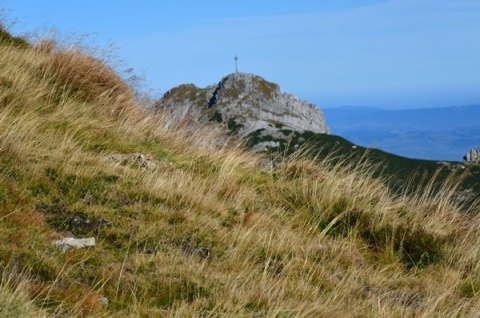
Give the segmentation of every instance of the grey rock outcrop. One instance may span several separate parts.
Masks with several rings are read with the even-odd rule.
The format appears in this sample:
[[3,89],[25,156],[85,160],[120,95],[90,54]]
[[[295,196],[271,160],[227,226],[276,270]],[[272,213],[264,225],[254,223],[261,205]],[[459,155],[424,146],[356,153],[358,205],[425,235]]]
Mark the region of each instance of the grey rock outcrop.
[[301,100],[290,94],[282,93],[278,85],[267,81],[257,75],[242,73],[234,73],[225,77],[217,84],[201,89],[191,84],[181,85],[170,90],[154,105],[157,110],[167,110],[180,119],[188,119],[202,123],[211,122],[217,122],[224,126],[229,134],[243,138],[256,131],[278,138],[288,139],[288,135],[283,132],[287,130],[300,132],[309,131],[317,133],[329,133],[323,112],[315,105]]
[[478,149],[470,149],[464,157],[465,162],[470,163],[479,163],[480,161],[480,147],[476,148]]

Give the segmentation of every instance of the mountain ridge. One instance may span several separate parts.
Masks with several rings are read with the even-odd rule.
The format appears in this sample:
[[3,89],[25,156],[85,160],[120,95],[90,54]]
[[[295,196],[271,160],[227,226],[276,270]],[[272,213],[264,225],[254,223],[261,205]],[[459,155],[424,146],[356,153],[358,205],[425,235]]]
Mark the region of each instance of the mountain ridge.
[[[155,104],[155,109],[162,112],[166,110],[174,117],[180,120],[188,119],[202,126],[220,125],[221,129],[216,141],[217,145],[224,145],[231,141],[241,140],[251,150],[277,157],[269,163],[275,165],[281,164],[280,154],[294,154],[297,150],[308,149],[312,158],[327,159],[330,153],[336,153],[336,156],[352,163],[367,160],[372,164],[381,164],[382,172],[375,172],[375,176],[388,180],[393,191],[400,191],[404,180],[411,178],[412,185],[412,191],[417,191],[422,186],[421,177],[434,177],[439,170],[436,183],[441,184],[454,171],[459,172],[463,171],[467,176],[459,189],[459,193],[467,192],[480,193],[479,176],[475,169],[466,168],[461,162],[464,150],[458,160],[448,163],[441,160],[424,160],[396,154],[374,144],[364,144],[357,142],[356,136],[330,135],[325,123],[325,116],[315,105],[301,101],[289,94],[281,93],[278,84],[268,82],[254,74],[235,73],[225,76],[219,83],[201,89],[192,84],[184,84],[171,89]],[[353,117],[363,125],[363,118],[379,112],[384,113],[381,109],[347,107],[339,109],[338,113],[346,115],[345,122],[354,126],[350,121]],[[291,123],[287,120],[293,116],[280,116],[286,111],[305,119]],[[313,114],[322,122],[313,127],[323,129],[310,129],[309,120]],[[311,110],[312,108],[316,111],[305,116],[305,109]],[[379,128],[383,127],[384,122],[379,122]],[[327,114],[332,109],[326,109]],[[289,101],[296,102],[289,105]]]
[[188,118],[204,124],[214,122],[221,124],[226,130],[229,135],[235,135],[241,138],[245,138],[255,131],[263,130],[262,134],[274,135],[286,139],[280,130],[285,129],[297,131],[312,131],[318,133],[328,133],[324,115],[320,108],[310,103],[303,101],[292,95],[281,92],[279,85],[269,82],[257,75],[245,73],[234,73],[224,77],[219,83],[202,89],[192,84],[181,85],[171,89],[154,105],[155,109],[163,111],[167,110],[180,119]]

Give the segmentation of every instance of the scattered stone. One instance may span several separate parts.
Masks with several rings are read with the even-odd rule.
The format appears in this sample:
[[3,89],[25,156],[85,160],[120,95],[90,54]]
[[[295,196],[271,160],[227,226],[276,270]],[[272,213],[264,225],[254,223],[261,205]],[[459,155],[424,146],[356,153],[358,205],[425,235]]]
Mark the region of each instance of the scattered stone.
[[442,161],[438,161],[437,163],[438,165],[442,165],[448,169],[453,172],[457,172],[458,170],[462,170],[466,169],[465,165],[459,164],[461,163],[454,162]]
[[61,239],[53,241],[52,244],[53,245],[57,246],[61,251],[65,253],[68,250],[72,248],[77,248],[75,249],[81,248],[95,246],[95,238],[93,237],[80,239],[71,237],[66,237]]
[[156,160],[151,156],[146,154],[140,153],[135,153],[133,154],[113,154],[108,157],[111,160],[122,163],[134,164],[140,166],[138,167],[144,168],[148,170],[153,170],[161,168],[171,167],[173,164],[169,162]]
[[252,151],[258,152],[267,151],[272,148],[276,148],[280,147],[280,142],[276,141],[265,141],[257,144],[252,148],[254,150]]
[[109,305],[109,302],[108,298],[104,297],[100,297],[99,300],[99,301],[102,305],[107,306]]
[[89,218],[87,216],[79,214],[76,214],[73,218],[69,219],[68,223],[69,222],[71,226],[71,228],[81,228],[90,231],[103,225],[106,225],[110,223],[109,221],[99,217]]
[[72,233],[64,236],[84,236],[93,235],[92,232],[97,232],[104,227],[111,225],[110,221],[100,217],[90,216],[81,212],[74,212],[68,209],[64,203],[44,203],[42,204],[36,205],[36,210],[44,216],[46,221],[51,227],[60,232],[67,233]]

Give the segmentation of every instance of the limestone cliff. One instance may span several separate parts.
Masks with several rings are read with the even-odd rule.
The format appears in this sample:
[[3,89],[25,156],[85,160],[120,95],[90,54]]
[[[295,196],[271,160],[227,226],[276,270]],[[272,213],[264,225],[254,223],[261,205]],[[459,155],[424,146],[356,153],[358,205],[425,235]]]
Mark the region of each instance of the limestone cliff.
[[480,163],[480,147],[476,148],[478,149],[470,149],[466,154],[464,157],[464,161],[467,163]]
[[158,109],[167,109],[180,118],[189,118],[196,121],[205,122],[219,122],[227,129],[229,134],[238,136],[242,138],[246,138],[255,132],[264,136],[268,135],[285,140],[289,136],[284,131],[295,131],[299,132],[310,131],[317,133],[329,133],[323,113],[317,106],[301,100],[290,94],[282,93],[278,85],[267,81],[257,75],[242,73],[234,73],[225,77],[217,84],[201,89],[191,84],[180,85],[167,92],[154,106]]

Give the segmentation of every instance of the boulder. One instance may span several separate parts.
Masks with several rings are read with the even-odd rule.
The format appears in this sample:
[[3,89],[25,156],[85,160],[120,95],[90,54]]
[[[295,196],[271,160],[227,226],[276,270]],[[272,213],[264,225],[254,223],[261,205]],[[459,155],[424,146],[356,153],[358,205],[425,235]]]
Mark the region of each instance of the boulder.
[[53,245],[57,246],[62,252],[66,252],[68,250],[72,248],[77,248],[75,249],[81,248],[95,246],[96,242],[94,237],[84,238],[78,239],[80,238],[68,237],[64,237],[64,238],[52,241],[52,245]]

